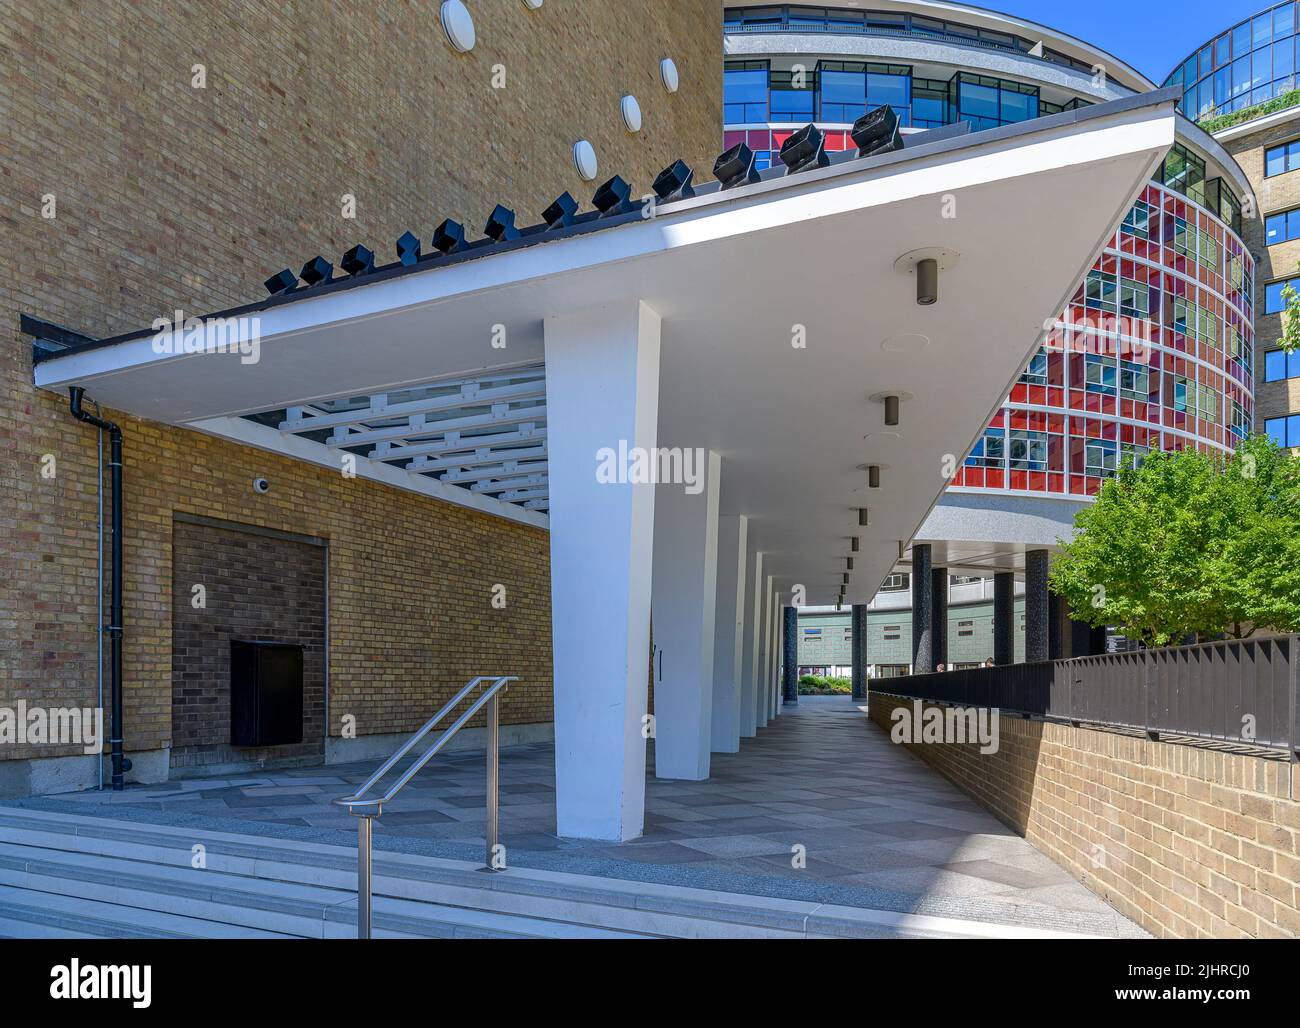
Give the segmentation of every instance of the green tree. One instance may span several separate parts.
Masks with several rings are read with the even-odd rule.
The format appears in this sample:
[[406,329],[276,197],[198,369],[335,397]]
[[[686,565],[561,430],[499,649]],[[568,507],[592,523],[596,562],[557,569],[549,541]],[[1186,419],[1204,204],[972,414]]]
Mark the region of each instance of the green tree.
[[[1281,290],[1281,296],[1284,305],[1282,321],[1282,335],[1278,342],[1279,347],[1288,353],[1295,352],[1300,346],[1300,294],[1288,281]],[[1299,262],[1296,270],[1300,270]]]
[[1263,436],[1248,439],[1229,460],[1190,450],[1152,453],[1136,467],[1128,460],[1076,519],[1076,537],[1064,546],[1051,572],[1051,587],[1068,601],[1076,617],[1094,626],[1113,625],[1150,646],[1167,645],[1193,633],[1248,635],[1262,626],[1286,632],[1300,630],[1300,461]]

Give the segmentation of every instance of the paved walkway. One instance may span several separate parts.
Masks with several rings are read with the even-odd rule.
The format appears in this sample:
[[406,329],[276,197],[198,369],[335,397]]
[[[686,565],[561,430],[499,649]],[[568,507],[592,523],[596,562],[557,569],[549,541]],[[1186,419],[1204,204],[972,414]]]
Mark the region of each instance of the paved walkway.
[[[540,744],[503,749],[501,767],[501,833],[511,864],[756,894],[1112,935],[1141,935],[1140,930],[915,757],[895,746],[849,699],[807,696],[734,755],[714,755],[711,780],[699,783],[647,779],[645,836],[622,846],[555,837],[553,748]],[[354,820],[329,802],[366,778],[374,763],[256,773],[27,801],[31,805],[138,820],[334,842],[354,839]],[[375,826],[376,847],[472,859],[481,857],[484,815],[484,773],[482,752],[440,756],[421,772]],[[806,866],[795,866],[796,846],[806,853]]]

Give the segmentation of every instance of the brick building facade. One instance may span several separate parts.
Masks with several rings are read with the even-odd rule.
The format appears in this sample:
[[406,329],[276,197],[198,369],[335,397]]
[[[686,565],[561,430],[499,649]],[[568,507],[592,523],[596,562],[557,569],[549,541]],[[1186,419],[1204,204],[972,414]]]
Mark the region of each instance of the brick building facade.
[[1280,174],[1266,174],[1266,154],[1273,147],[1300,139],[1300,109],[1293,108],[1274,117],[1219,133],[1218,137],[1253,183],[1259,207],[1255,217],[1244,219],[1243,236],[1252,253],[1257,255],[1255,318],[1256,322],[1256,431],[1264,431],[1267,421],[1300,413],[1300,378],[1291,377],[1276,381],[1268,381],[1265,372],[1265,354],[1277,348],[1282,333],[1282,315],[1270,312],[1265,299],[1269,284],[1300,275],[1300,238],[1270,242],[1266,238],[1265,225],[1270,216],[1300,208],[1300,173],[1291,170]]
[[[575,140],[591,140],[604,178],[617,172],[644,193],[654,174],[677,157],[707,169],[718,148],[720,6],[675,0],[647,17],[616,0],[553,1],[533,12],[515,0],[474,3],[478,45],[466,54],[449,46],[432,0],[306,7],[267,2],[145,0],[118,5],[8,5],[0,35],[10,65],[0,157],[0,221],[5,237],[0,292],[7,344],[0,377],[0,705],[95,705],[97,685],[97,433],[69,417],[67,399],[33,388],[30,341],[18,328],[25,312],[99,338],[179,310],[195,314],[256,300],[265,276],[321,253],[330,261],[358,242],[385,258],[407,228],[424,238],[447,216],[478,232],[495,204],[513,206],[527,224],[563,189],[587,200],[597,184],[580,179],[570,153]],[[193,433],[108,412],[125,434],[125,740],[139,778],[165,777],[178,739],[172,691],[185,670],[174,635],[183,518],[209,519],[311,538],[326,556],[330,738],[350,712],[362,737],[409,731],[475,672],[518,674],[501,712],[506,727],[552,720],[548,554],[542,530]],[[85,761],[49,763],[79,748],[6,746],[0,754],[0,794],[77,787],[95,780]],[[636,135],[620,119],[620,97],[636,94],[645,118]],[[664,56],[680,70],[681,90],[670,95],[658,81]],[[490,604],[497,584],[507,586],[504,610]],[[264,495],[250,488],[259,475],[272,484]]]

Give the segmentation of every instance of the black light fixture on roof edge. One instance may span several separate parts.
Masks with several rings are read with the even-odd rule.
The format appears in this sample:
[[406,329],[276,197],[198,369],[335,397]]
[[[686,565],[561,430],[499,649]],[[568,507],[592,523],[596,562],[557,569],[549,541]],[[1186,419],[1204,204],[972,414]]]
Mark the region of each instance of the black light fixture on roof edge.
[[853,125],[850,134],[858,148],[858,157],[862,158],[902,149],[903,143],[899,119],[897,115],[889,105],[885,105],[860,117]]
[[630,211],[632,207],[630,200],[631,190],[629,185],[621,177],[616,175],[600,186],[593,198],[593,205],[601,212],[602,216],[612,216]]
[[542,217],[548,229],[555,229],[568,226],[573,223],[578,207],[577,201],[573,198],[569,192],[565,191],[543,211]]
[[845,558],[846,562],[846,569],[849,571],[853,571],[855,562],[853,557],[850,556]]
[[400,263],[404,266],[412,266],[420,260],[422,253],[422,247],[419,238],[407,230],[396,242],[396,252]]
[[514,211],[502,205],[498,204],[492,212],[485,226],[484,232],[490,238],[499,243],[513,240],[519,238],[519,231],[515,226],[516,215]]
[[466,248],[464,228],[461,224],[451,219],[446,219],[436,229],[431,243],[436,250],[445,255],[450,255]]
[[786,166],[788,176],[813,168],[821,168],[829,165],[829,158],[825,151],[825,135],[814,124],[810,123],[789,136],[781,146],[779,157]]
[[270,295],[281,295],[294,289],[298,284],[298,279],[289,268],[285,268],[265,281],[264,285]]
[[652,188],[659,201],[665,203],[695,196],[693,185],[694,171],[679,158],[673,164],[661,171],[652,184]]
[[864,507],[858,509],[858,523],[860,527],[869,527],[869,509]]
[[374,270],[374,257],[373,252],[363,245],[358,244],[349,249],[340,260],[340,265],[350,276],[355,277],[369,273]]
[[330,282],[333,277],[333,265],[318,255],[306,263],[300,273],[300,277],[309,287]]
[[742,185],[755,183],[761,180],[755,166],[756,158],[754,153],[745,143],[741,142],[730,148],[717,158],[713,170],[714,177],[719,181],[722,191]]
[[880,465],[868,465],[868,487],[872,489],[876,489],[880,488],[881,469]]
[[846,586],[850,580],[850,576],[848,572],[844,572],[843,575],[843,582]]
[[860,537],[856,536],[851,537],[851,551],[855,553],[859,552],[860,548]]

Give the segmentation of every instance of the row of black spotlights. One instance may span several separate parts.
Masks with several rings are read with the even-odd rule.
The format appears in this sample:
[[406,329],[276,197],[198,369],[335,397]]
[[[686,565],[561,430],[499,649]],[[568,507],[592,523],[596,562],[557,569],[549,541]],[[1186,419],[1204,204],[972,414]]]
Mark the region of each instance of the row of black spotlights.
[[[855,558],[849,555],[846,559],[846,569],[843,575],[835,610],[839,610],[846,597],[847,588],[850,581],[850,573],[855,569]],[[868,486],[872,489],[880,489],[881,477],[881,467],[877,465],[868,465]],[[869,527],[869,507],[858,508],[858,523],[860,527]],[[850,539],[852,553],[858,553],[860,549],[860,537],[853,535]]]
[[[902,148],[898,116],[886,105],[859,118],[850,131],[862,159]],[[423,254],[421,240],[408,230],[395,242],[398,261],[403,267],[469,250],[463,225],[447,218],[436,230],[430,243],[436,253]],[[779,151],[787,175],[830,165],[823,132],[811,123],[790,135]],[[712,171],[722,191],[759,181],[755,153],[743,142],[719,155]],[[296,277],[288,267],[266,280],[265,287],[272,296],[286,294],[301,287],[309,288],[335,280],[333,264],[318,255],[307,262]],[[666,203],[695,196],[693,170],[679,159],[656,176],[652,188],[659,202]],[[631,186],[617,175],[599,187],[592,201],[601,219],[637,210],[638,202],[631,199]],[[520,238],[515,211],[497,204],[483,230],[489,239],[500,244]],[[571,226],[578,220],[578,204],[567,190],[543,212],[544,232]],[[356,245],[343,254],[339,264],[348,277],[361,277],[375,270],[375,254],[363,245]]]

